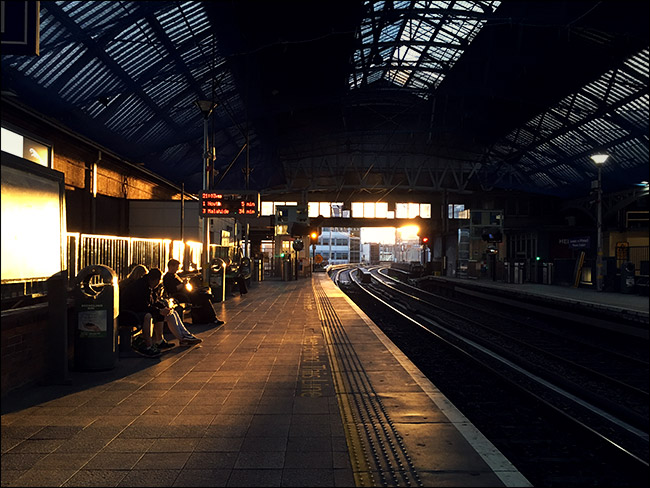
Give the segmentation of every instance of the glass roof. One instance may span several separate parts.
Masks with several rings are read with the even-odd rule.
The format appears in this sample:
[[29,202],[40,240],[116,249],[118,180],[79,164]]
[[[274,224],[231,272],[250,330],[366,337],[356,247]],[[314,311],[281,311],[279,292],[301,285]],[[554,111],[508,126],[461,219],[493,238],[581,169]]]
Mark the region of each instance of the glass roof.
[[567,189],[581,182],[596,178],[596,168],[589,156],[596,152],[607,152],[611,157],[602,169],[604,188],[609,183],[617,183],[619,170],[641,168],[649,160],[648,135],[649,94],[647,90],[649,74],[649,50],[645,49],[624,62],[620,67],[610,70],[578,91],[564,98],[556,105],[512,131],[491,147],[487,164],[498,171],[515,166],[520,177],[530,184],[546,190]]
[[[230,114],[242,114],[242,105],[211,25],[203,2],[42,1],[40,19],[40,56],[2,55],[3,72],[16,73],[47,91],[47,99],[39,100],[45,111],[52,107],[47,102],[57,100],[57,106],[73,107],[83,126],[95,129],[100,143],[124,149],[123,156],[135,159],[149,159],[153,153],[163,160],[186,153],[190,144],[196,147],[196,126],[202,127],[203,119],[193,101],[200,99],[215,100],[221,108],[214,113],[214,128],[228,128],[234,124]],[[234,147],[222,152],[237,153],[245,138],[237,131],[226,131],[227,136],[216,137],[216,142]],[[70,114],[48,113],[65,123]],[[156,167],[163,176],[171,177],[172,172],[161,171],[158,159]],[[199,172],[201,160],[196,158]]]
[[438,87],[446,75],[500,4],[500,1],[415,1],[377,2],[366,0],[364,4],[367,12],[357,36],[359,46],[353,56],[353,68],[349,81],[350,88],[357,88],[384,79],[398,86],[411,89],[420,96],[425,98]]

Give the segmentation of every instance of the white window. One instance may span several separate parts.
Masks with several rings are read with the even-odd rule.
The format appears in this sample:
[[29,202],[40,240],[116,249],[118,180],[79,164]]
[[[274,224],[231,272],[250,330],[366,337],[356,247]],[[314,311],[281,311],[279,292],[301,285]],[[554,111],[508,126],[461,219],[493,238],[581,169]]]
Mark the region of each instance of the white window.
[[364,216],[364,206],[363,202],[352,202],[352,218],[363,218]]
[[377,202],[375,205],[375,216],[378,218],[387,218],[388,210],[388,206],[387,202]]

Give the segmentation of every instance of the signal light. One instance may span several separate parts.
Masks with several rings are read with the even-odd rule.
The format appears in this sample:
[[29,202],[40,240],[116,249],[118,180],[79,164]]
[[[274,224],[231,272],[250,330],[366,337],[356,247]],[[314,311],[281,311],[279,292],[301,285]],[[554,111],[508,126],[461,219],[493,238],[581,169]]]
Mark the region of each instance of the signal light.
[[429,238],[427,237],[422,237],[422,242],[423,244],[427,244],[429,240]]
[[316,231],[312,231],[310,234],[312,241],[316,241],[318,237],[318,233]]

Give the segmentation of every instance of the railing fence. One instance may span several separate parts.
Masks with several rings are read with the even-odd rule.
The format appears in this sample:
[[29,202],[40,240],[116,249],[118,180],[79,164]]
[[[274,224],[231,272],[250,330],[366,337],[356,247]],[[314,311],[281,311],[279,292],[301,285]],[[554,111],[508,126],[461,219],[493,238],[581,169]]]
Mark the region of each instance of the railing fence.
[[[164,272],[167,266],[167,262],[172,258],[179,260],[183,269],[190,270],[198,269],[198,265],[201,261],[202,243],[176,240],[110,236],[72,233],[67,233],[67,248],[68,274],[70,281],[85,267],[93,265],[104,265],[114,269],[120,281],[127,276],[134,265],[143,264],[148,268],[157,267]],[[217,257],[226,258],[230,257],[230,248],[226,246],[210,245],[210,259]]]

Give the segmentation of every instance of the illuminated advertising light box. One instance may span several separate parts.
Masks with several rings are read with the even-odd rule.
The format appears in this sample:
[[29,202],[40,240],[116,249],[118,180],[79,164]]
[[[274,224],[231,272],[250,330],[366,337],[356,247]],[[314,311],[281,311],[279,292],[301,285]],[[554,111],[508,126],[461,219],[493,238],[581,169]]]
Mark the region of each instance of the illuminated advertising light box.
[[44,280],[66,268],[66,228],[65,205],[65,182],[63,173],[39,165],[3,151],[1,158],[1,226],[2,234],[1,257],[1,283],[7,283],[31,280]]
[[258,217],[260,206],[260,196],[258,192],[242,192],[220,191],[202,191],[200,207],[201,216],[214,217],[230,217],[247,216]]

